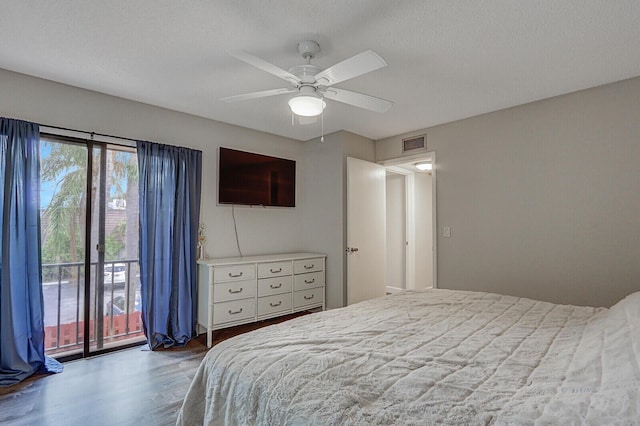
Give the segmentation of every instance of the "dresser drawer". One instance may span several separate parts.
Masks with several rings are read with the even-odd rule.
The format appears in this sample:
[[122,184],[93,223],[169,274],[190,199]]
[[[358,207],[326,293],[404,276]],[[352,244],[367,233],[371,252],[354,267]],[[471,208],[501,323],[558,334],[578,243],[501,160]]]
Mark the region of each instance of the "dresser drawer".
[[298,260],[294,261],[294,274],[297,274],[310,272],[323,271],[323,258],[313,258],[311,259]]
[[286,293],[258,298],[258,315],[259,317],[279,312],[287,311],[291,311],[292,302],[292,298],[291,293]]
[[294,308],[297,308],[308,305],[314,305],[321,304],[324,299],[324,287],[317,287],[319,288],[308,289],[310,290],[296,291],[294,293]]
[[319,287],[324,286],[324,272],[320,271],[322,272],[317,272],[304,274],[294,275],[294,291],[304,290]]
[[258,297],[260,297],[277,294],[288,292],[290,293],[292,289],[292,275],[287,276],[262,279],[258,280]]
[[229,281],[235,281],[246,280],[251,279],[256,277],[255,264],[242,264],[238,265],[234,265],[217,267],[214,270],[214,283],[224,282]]
[[244,299],[218,303],[214,304],[213,320],[215,325],[217,325],[229,322],[244,320],[255,317],[256,307],[256,302],[254,297],[249,299]]
[[242,299],[251,297],[252,299],[256,294],[256,279],[251,279],[253,280],[233,281],[214,284],[214,301],[219,302]]
[[279,276],[292,275],[292,261],[284,261],[280,262],[258,263],[258,277],[261,278],[275,277]]

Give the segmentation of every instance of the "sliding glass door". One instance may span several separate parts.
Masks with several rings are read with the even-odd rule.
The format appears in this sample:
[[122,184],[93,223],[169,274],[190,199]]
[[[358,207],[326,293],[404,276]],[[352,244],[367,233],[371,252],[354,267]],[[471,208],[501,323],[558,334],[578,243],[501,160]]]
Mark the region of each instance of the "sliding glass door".
[[138,205],[137,162],[135,149],[94,142],[43,136],[41,140],[41,228],[43,276],[43,290],[45,306],[45,350],[50,356],[87,355],[144,339],[142,331],[138,255]]

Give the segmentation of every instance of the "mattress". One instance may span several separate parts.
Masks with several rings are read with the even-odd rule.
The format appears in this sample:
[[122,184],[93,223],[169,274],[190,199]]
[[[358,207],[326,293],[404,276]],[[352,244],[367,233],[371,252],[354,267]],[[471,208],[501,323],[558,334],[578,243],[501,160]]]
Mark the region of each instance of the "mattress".
[[178,424],[272,425],[327,424],[533,424],[640,424],[640,293],[634,293],[610,309],[561,305],[521,298],[487,293],[443,290],[421,290],[404,292],[338,309],[312,314],[235,337],[213,347],[202,362],[191,384],[178,417]]

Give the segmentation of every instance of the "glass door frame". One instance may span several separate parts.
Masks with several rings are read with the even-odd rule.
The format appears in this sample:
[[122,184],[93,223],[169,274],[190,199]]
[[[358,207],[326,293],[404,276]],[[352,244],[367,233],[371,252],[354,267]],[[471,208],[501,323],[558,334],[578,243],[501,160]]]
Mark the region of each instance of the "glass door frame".
[[[146,340],[125,343],[121,345],[104,347],[105,279],[104,275],[105,253],[105,222],[108,196],[107,179],[107,153],[110,148],[122,147],[126,151],[134,147],[130,144],[101,141],[59,134],[42,130],[41,138],[55,142],[82,145],[86,148],[86,188],[84,236],[84,259],[83,266],[84,270],[83,313],[83,327],[82,348],[75,352],[55,357],[60,361],[66,361],[94,356],[118,350],[145,344]],[[99,176],[95,189],[94,184],[93,168],[95,164],[94,151],[99,151]],[[94,226],[94,207],[98,208],[97,241],[92,238],[92,226]],[[94,272],[92,268],[93,251],[97,250],[97,261]],[[129,284],[125,288],[131,285],[136,285],[136,281],[129,276]],[[94,196],[98,196],[98,203],[96,207],[92,201]],[[95,331],[95,342],[91,339],[92,327]],[[95,316],[90,315],[93,308]]]
[[[85,282],[84,291],[84,323],[83,357],[94,355],[103,350],[104,336],[103,328],[104,314],[104,272],[105,250],[105,222],[106,196],[106,158],[107,144],[103,142],[96,142],[87,140],[87,175],[86,200],[87,204],[86,211],[87,219],[85,223],[85,271],[90,271],[84,275]],[[94,152],[95,147],[99,149],[99,175],[97,192],[98,202],[98,240],[95,244],[95,249],[97,253],[97,263],[95,273],[95,288],[96,300],[94,308],[96,312],[94,325],[97,350],[91,350],[91,341],[90,337],[91,329],[91,292],[92,288],[91,269],[93,245],[92,237],[93,217],[93,206],[94,178],[93,174]]]

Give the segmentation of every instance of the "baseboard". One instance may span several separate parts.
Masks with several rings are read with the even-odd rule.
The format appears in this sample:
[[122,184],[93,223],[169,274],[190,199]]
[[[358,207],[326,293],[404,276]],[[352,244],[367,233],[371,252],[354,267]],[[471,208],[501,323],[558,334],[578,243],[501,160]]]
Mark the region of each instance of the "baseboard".
[[386,288],[386,292],[387,294],[391,294],[400,292],[404,291],[404,289],[396,287],[388,286]]

